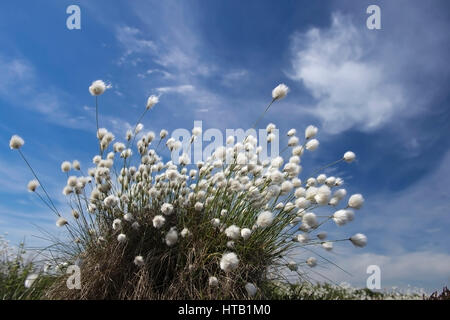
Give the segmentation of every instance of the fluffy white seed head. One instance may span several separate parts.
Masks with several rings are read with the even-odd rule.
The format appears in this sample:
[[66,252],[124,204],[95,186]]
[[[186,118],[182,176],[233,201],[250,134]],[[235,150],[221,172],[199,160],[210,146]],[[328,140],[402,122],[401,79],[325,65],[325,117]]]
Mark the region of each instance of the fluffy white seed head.
[[127,238],[125,234],[122,233],[118,235],[117,240],[121,243],[122,243],[126,242]]
[[309,125],[305,130],[305,138],[308,139],[315,137],[318,131],[317,127],[313,126],[314,125]]
[[287,136],[289,136],[290,137],[295,135],[296,133],[296,129],[293,128],[291,129],[287,132]]
[[322,246],[325,250],[330,251],[333,249],[333,243],[328,241],[327,242],[323,242],[322,245]]
[[354,160],[356,157],[355,153],[351,152],[353,151],[348,151],[344,154],[343,158],[346,162],[350,163],[350,162],[354,161]]
[[247,283],[245,286],[245,288],[249,297],[252,297],[256,295],[257,291],[257,289],[255,285],[251,283]]
[[218,285],[218,281],[217,277],[211,276],[210,278],[209,276],[208,283],[210,287],[217,287]]
[[185,238],[190,235],[190,232],[188,228],[183,228],[183,229],[180,234],[181,234],[182,237]]
[[272,90],[272,98],[275,100],[284,98],[287,94],[289,90],[289,89],[284,83],[280,84]]
[[59,227],[61,227],[67,224],[68,224],[67,220],[62,217],[61,217],[56,221],[56,225]]
[[147,105],[146,106],[147,110],[152,108],[153,106],[159,102],[159,100],[158,96],[152,95],[150,96],[149,97],[147,101]]
[[89,92],[94,96],[98,96],[104,93],[107,88],[106,84],[101,80],[97,80],[93,82],[89,88]]
[[335,212],[332,217],[333,221],[339,226],[343,226],[344,225],[348,222],[346,210],[339,210]]
[[141,265],[142,267],[145,263],[144,258],[141,256],[136,256],[134,259],[134,264],[140,267]]
[[115,219],[113,222],[112,226],[113,230],[118,230],[121,226],[122,221],[119,219]]
[[62,172],[67,172],[71,170],[71,163],[68,161],[64,161],[63,163],[62,161],[61,168]]
[[167,233],[165,237],[165,241],[168,246],[172,246],[175,245],[178,239],[178,232],[173,228],[171,229],[170,229],[168,233]]
[[232,225],[225,229],[225,233],[228,238],[235,240],[239,239],[240,235],[240,229],[239,227],[235,225]]
[[159,229],[163,226],[165,222],[165,218],[161,215],[157,215],[153,218],[152,222],[154,227],[158,229]]
[[314,139],[310,140],[306,143],[305,148],[310,151],[313,151],[317,149],[319,145],[319,141],[317,139]]
[[32,192],[36,192],[35,191],[39,185],[39,182],[38,181],[34,179],[34,180],[29,181],[28,185],[27,186],[28,191]]
[[356,234],[350,238],[350,240],[354,246],[358,247],[362,247],[366,246],[367,242],[367,238],[364,234],[358,233]]
[[195,210],[198,212],[202,211],[203,209],[203,203],[199,202],[196,202],[194,206]]
[[165,215],[171,215],[173,213],[173,209],[174,209],[172,204],[168,203],[164,203],[161,207],[161,212]]
[[168,131],[164,129],[163,128],[160,132],[160,139],[164,139],[168,134]]
[[274,219],[273,213],[269,211],[263,211],[263,212],[259,214],[257,219],[256,224],[260,227],[264,228],[270,226],[272,223]]
[[228,252],[223,254],[221,259],[220,262],[220,268],[226,272],[230,272],[234,270],[238,267],[239,261],[238,257],[237,256],[234,252]]
[[192,135],[197,137],[201,135],[202,132],[202,128],[200,127],[194,127],[192,130]]
[[307,212],[309,213],[305,213],[302,218],[302,222],[306,224],[310,227],[313,228],[317,226],[318,224],[316,215],[312,212]]
[[138,222],[136,221],[132,223],[132,227],[134,230],[138,230],[140,226]]
[[31,273],[33,274],[29,274],[26,279],[24,285],[27,288],[31,288],[35,281],[38,279],[39,275],[37,274]]
[[25,143],[23,139],[19,136],[17,135],[13,135],[10,140],[10,141],[9,145],[11,149],[17,149],[21,148],[24,144]]
[[251,235],[252,231],[248,228],[243,228],[241,231],[241,237],[245,240],[247,240]]
[[317,264],[317,259],[315,257],[311,257],[306,260],[307,265],[311,267],[315,267]]
[[355,209],[360,209],[362,206],[364,202],[364,199],[362,195],[360,194],[355,194],[351,196],[348,201],[348,206]]
[[72,167],[76,170],[81,170],[81,165],[79,161],[78,160],[74,160],[72,163]]

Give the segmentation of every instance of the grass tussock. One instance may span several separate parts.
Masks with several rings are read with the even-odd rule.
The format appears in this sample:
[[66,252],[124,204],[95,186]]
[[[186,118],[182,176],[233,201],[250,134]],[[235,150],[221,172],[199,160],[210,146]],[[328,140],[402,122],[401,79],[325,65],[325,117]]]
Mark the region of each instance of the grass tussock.
[[[90,88],[91,95],[95,96],[98,152],[92,160],[94,166],[88,169],[86,174],[79,161],[64,161],[60,168],[67,178],[67,183],[62,190],[71,209],[62,211],[58,209],[22,151],[25,141],[15,134],[11,139],[9,147],[18,151],[35,178],[28,186],[56,216],[56,225],[66,230],[67,238],[52,245],[52,250],[58,248],[56,256],[63,264],[53,263],[56,280],[44,295],[50,299],[222,299],[271,298],[271,293],[267,290],[273,280],[282,281],[288,272],[298,275],[300,280],[308,279],[308,270],[316,266],[321,255],[293,260],[294,253],[299,251],[315,253],[309,248],[332,251],[333,245],[344,241],[363,248],[367,242],[366,236],[360,233],[329,240],[322,227],[333,222],[339,227],[352,221],[364,202],[362,194],[354,194],[348,198],[343,179],[319,173],[325,168],[345,162],[352,163],[356,155],[349,150],[335,161],[299,179],[302,172],[301,158],[318,149],[317,128],[309,125],[299,137],[295,128],[287,131],[288,143],[278,156],[267,157],[263,152],[263,146],[279,140],[279,131],[271,122],[264,131],[266,135],[258,140],[255,134],[248,133],[240,137],[228,136],[225,145],[217,147],[202,161],[191,163],[189,150],[202,133],[202,128],[192,128],[190,139],[177,140],[162,129],[158,137],[153,131],[143,132],[142,118],[159,103],[159,97],[150,96],[145,109],[132,130],[127,131],[124,142],[116,141],[115,135],[99,125],[99,97],[108,87],[101,81],[95,81]],[[76,262],[81,271],[81,289],[68,289],[65,268]],[[270,103],[255,123],[254,127],[274,103],[287,95],[289,89],[283,84],[274,88]]]

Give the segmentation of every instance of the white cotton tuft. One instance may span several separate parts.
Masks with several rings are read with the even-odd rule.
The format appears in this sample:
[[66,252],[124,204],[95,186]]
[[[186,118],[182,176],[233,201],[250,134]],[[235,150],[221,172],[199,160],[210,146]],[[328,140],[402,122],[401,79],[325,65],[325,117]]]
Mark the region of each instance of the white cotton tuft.
[[152,222],[154,227],[158,229],[159,229],[163,226],[165,222],[165,218],[161,215],[157,215],[153,218]]
[[319,141],[317,139],[314,139],[310,140],[306,143],[305,148],[310,151],[313,151],[317,149],[319,145]]
[[159,102],[159,100],[158,96],[152,95],[148,97],[146,108],[147,110],[152,108],[153,106]]
[[232,225],[227,228],[226,228],[224,232],[225,232],[226,236],[231,239],[235,240],[239,239],[240,235],[240,231],[241,231],[239,227],[235,225]]
[[165,237],[165,241],[168,246],[172,246],[175,245],[178,239],[178,233],[175,228],[171,228],[168,233],[167,233]]
[[330,251],[333,249],[333,243],[328,241],[329,242],[324,242],[323,241],[322,246],[325,250]]
[[308,242],[309,238],[307,234],[299,234],[296,239],[298,242],[303,243],[303,244]]
[[145,126],[141,123],[138,123],[135,128],[135,134],[136,134],[142,131],[144,127]]
[[213,218],[211,221],[212,225],[217,228],[218,227],[220,226],[220,219],[216,218]]
[[196,202],[194,206],[195,210],[195,211],[199,212],[203,210],[203,203],[199,202]]
[[284,181],[281,185],[281,190],[283,194],[285,194],[291,191],[293,187],[293,184],[289,181]]
[[24,144],[25,143],[23,139],[19,136],[17,135],[13,135],[10,140],[10,141],[9,145],[11,149],[17,149],[21,148]]
[[257,292],[257,289],[255,285],[251,283],[247,283],[245,286],[245,288],[247,292],[247,294],[251,297],[255,296]]
[[364,199],[362,195],[360,194],[355,194],[351,196],[348,201],[348,206],[354,209],[360,209],[362,206],[364,202]]
[[108,88],[102,80],[97,80],[93,82],[89,88],[89,92],[94,96],[98,96],[104,93],[104,91]]
[[136,221],[134,222],[133,222],[131,227],[135,230],[138,230],[140,226],[138,222]]
[[113,230],[118,230],[121,226],[122,221],[119,219],[115,219],[113,222],[112,226]]
[[145,263],[144,258],[141,256],[136,256],[134,259],[134,264],[138,266],[143,266]]
[[344,154],[343,158],[346,162],[350,163],[350,162],[354,161],[355,157],[356,157],[355,153],[351,152],[353,151],[348,151]]
[[68,161],[64,161],[63,163],[62,161],[61,168],[62,172],[67,172],[71,170],[71,163]]
[[305,130],[305,138],[308,139],[312,138],[316,135],[318,131],[317,127],[313,126],[314,125],[309,125]]
[[315,257],[311,257],[306,260],[307,265],[311,267],[315,267],[317,264],[317,259]]
[[127,239],[126,235],[122,233],[118,235],[117,239],[120,243],[124,243]]
[[285,97],[289,91],[289,89],[284,83],[280,84],[272,90],[272,97],[274,100],[281,99]]
[[288,146],[289,146],[293,147],[298,145],[299,143],[299,139],[297,137],[293,136],[288,140]]
[[274,219],[273,213],[269,211],[265,211],[261,213],[258,216],[256,223],[258,226],[263,228],[267,227],[271,225]]
[[35,281],[38,279],[39,276],[40,275],[32,273],[34,274],[29,274],[26,279],[24,285],[27,288],[31,288]]
[[163,128],[160,132],[160,139],[164,139],[168,134],[168,131],[164,129]]
[[302,222],[309,226],[309,227],[314,228],[318,225],[317,219],[316,215],[312,212],[307,212],[309,213],[305,213],[302,218]]
[[344,225],[348,222],[346,210],[339,210],[335,212],[332,217],[333,221],[339,226],[343,226]]
[[181,232],[182,233],[180,233],[183,238],[185,238],[191,234],[188,228],[184,228]]
[[72,167],[76,170],[79,170],[77,171],[81,170],[81,165],[79,161],[78,160],[74,160],[72,163]]
[[67,224],[68,224],[67,220],[62,217],[61,217],[56,221],[56,225],[59,227],[61,227]]
[[241,229],[241,237],[245,240],[247,240],[251,235],[252,231],[248,228],[245,228]]
[[367,238],[364,234],[358,233],[356,234],[350,238],[350,240],[354,246],[358,247],[362,247],[366,246],[367,242]]
[[168,203],[164,203],[161,207],[161,212],[165,215],[171,215],[173,213],[173,209],[174,209],[172,204]]
[[202,132],[202,128],[200,127],[194,127],[192,130],[192,135],[197,137],[201,135]]
[[210,287],[217,287],[218,285],[218,281],[217,277],[211,276],[210,278],[209,276],[208,283]]
[[220,268],[226,272],[229,272],[236,269],[238,267],[239,261],[238,257],[237,256],[234,252],[223,253],[221,260],[220,261]]
[[27,186],[28,191],[32,192],[36,192],[35,191],[39,185],[39,182],[38,181],[34,179],[34,180],[29,181],[28,185]]
[[106,207],[111,208],[115,208],[118,204],[119,200],[116,196],[112,195],[109,195],[109,196],[105,198],[103,202]]

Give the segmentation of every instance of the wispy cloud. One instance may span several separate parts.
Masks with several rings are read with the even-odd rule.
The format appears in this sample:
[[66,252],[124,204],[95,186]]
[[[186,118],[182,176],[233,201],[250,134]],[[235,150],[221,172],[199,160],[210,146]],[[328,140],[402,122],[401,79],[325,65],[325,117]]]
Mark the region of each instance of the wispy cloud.
[[195,90],[194,86],[190,85],[179,85],[177,86],[160,87],[155,90],[161,93],[179,93],[179,94],[191,92]]
[[303,34],[297,33],[292,37],[292,50],[293,54],[292,63],[293,69],[289,76],[294,80],[300,81],[309,91],[316,101],[316,107],[309,109],[323,121],[323,128],[332,133],[337,133],[355,127],[364,131],[376,129],[390,120],[396,114],[400,112],[406,107],[403,87],[395,79],[391,79],[384,61],[369,55],[372,44],[367,39],[353,24],[349,17],[338,14],[333,14],[331,27],[324,29],[312,28]]
[[134,56],[135,54],[150,53],[157,51],[157,46],[153,41],[143,38],[142,33],[139,29],[128,26],[122,26],[117,28],[116,29],[116,38],[119,43],[122,47],[124,51],[123,55],[119,58],[119,64],[122,64],[128,61],[135,65],[142,60],[141,58]]

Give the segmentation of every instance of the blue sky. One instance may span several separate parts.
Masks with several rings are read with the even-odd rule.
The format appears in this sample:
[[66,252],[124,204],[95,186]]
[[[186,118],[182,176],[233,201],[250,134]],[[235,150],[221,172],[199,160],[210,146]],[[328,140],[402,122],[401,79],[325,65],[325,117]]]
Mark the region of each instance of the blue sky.
[[[272,88],[283,81],[291,88],[290,94],[271,109],[260,123],[260,128],[274,121],[283,133],[292,127],[300,131],[310,124],[318,125],[321,144],[318,151],[307,156],[303,162],[305,174],[353,149],[359,159],[350,165],[340,165],[326,173],[343,176],[349,193],[362,192],[367,204],[349,227],[328,230],[337,237],[358,232],[366,233],[370,241],[366,249],[356,250],[348,246],[337,246],[330,257],[354,276],[350,277],[335,268],[324,268],[321,272],[338,282],[345,281],[362,287],[365,283],[367,265],[377,264],[381,266],[383,287],[415,285],[430,290],[450,284],[449,193],[450,164],[449,139],[450,97],[448,93],[450,70],[448,59],[450,52],[448,2],[435,0],[425,4],[420,1],[297,1],[2,1],[0,6],[0,142],[4,147],[0,154],[0,232],[8,232],[13,243],[25,238],[30,243],[39,241],[31,235],[40,235],[34,224],[56,232],[54,218],[26,189],[26,182],[32,178],[17,154],[8,149],[9,136],[18,133],[26,140],[24,151],[63,209],[65,203],[60,191],[65,179],[59,168],[61,161],[78,159],[86,169],[96,151],[94,101],[87,89],[93,80],[102,79],[113,85],[100,100],[101,124],[120,136],[135,122],[150,94],[161,94],[161,101],[143,121],[146,128],[156,132],[161,129],[192,128],[194,120],[203,120],[203,128],[248,128],[269,100]],[[366,29],[366,9],[372,3],[381,7],[382,30]],[[81,7],[81,30],[67,30],[65,9],[73,3]]]

